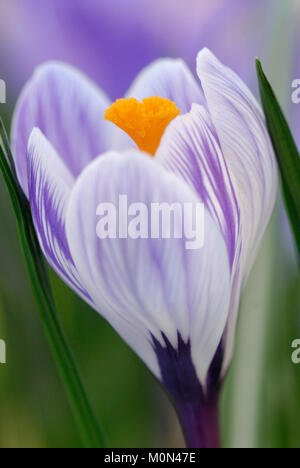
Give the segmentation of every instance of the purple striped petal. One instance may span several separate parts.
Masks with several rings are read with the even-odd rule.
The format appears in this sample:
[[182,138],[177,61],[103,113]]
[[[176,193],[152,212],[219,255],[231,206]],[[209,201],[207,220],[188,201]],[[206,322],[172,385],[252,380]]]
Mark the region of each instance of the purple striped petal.
[[230,261],[232,284],[230,315],[227,332],[224,338],[225,354],[223,373],[230,362],[240,294],[254,259],[260,241],[270,217],[274,205],[277,188],[277,169],[271,145],[260,108],[248,89],[235,74],[218,62],[210,52],[205,49],[198,56],[198,71],[207,102],[205,107],[194,105],[190,113],[178,117],[168,126],[156,154],[157,161],[189,184],[197,193],[220,228],[226,243]]
[[[209,50],[205,49],[199,53],[197,60],[197,69],[212,120],[221,146],[239,207],[240,213],[241,245],[241,256],[239,264],[235,269],[235,274],[238,270],[239,279],[235,278],[235,282],[240,281],[243,288],[256,255],[258,247],[270,218],[274,206],[277,190],[277,167],[272,147],[261,109],[248,88],[234,72],[221,64]],[[226,351],[224,367],[226,370],[231,358],[234,333],[237,315],[238,301],[232,297],[233,304],[229,321],[226,342]],[[239,285],[234,283],[233,288],[238,291]]]
[[158,96],[172,100],[183,113],[189,112],[193,103],[203,103],[204,99],[203,94],[199,85],[184,61],[180,59],[161,59],[156,61],[147,67],[139,74],[126,94],[126,97],[134,97],[139,100],[151,96]]
[[91,81],[78,71],[70,66],[54,62],[49,62],[39,67],[22,92],[15,110],[12,128],[12,144],[18,177],[24,191],[28,196],[27,171],[27,161],[26,154],[28,138],[33,128],[38,126],[61,157],[71,173],[76,177],[89,162],[108,148],[109,144],[111,124],[104,120],[104,111],[109,106],[109,102],[105,95],[101,93]]
[[[200,201],[197,195],[180,179],[164,169],[150,157],[138,151],[131,150],[123,154],[109,152],[91,164],[78,179],[72,192],[67,212],[66,229],[69,246],[77,268],[84,281],[84,286],[92,298],[97,308],[158,377],[162,378],[162,369],[155,352],[159,343],[161,347],[171,346],[175,354],[179,351],[179,337],[190,349],[191,361],[185,364],[189,367],[194,366],[199,379],[205,387],[207,372],[217,349],[227,319],[230,291],[230,271],[225,243],[221,234],[209,214],[205,212],[205,245],[199,250],[186,250],[185,238],[119,238],[98,239],[96,231],[98,219],[96,215],[99,203],[113,203],[119,216],[119,195],[127,195],[127,204],[142,202],[150,214],[152,203],[177,203],[182,207],[185,202],[194,205]],[[125,212],[121,211],[121,221],[125,221]]]
[[65,231],[65,219],[66,209],[69,198],[74,182],[73,177],[67,168],[57,154],[49,142],[40,131],[39,129],[34,129],[30,137],[28,147],[28,176],[29,198],[33,220],[37,235],[43,252],[48,262],[56,272],[73,290],[87,301],[91,302],[81,283],[79,276],[74,264],[67,241]]
[[240,239],[240,223],[239,208],[227,167],[214,126],[206,109],[200,105],[194,104],[190,113],[173,120],[165,132],[155,157],[158,162],[184,180],[195,190],[218,225],[227,245],[231,269],[236,261],[236,256]]

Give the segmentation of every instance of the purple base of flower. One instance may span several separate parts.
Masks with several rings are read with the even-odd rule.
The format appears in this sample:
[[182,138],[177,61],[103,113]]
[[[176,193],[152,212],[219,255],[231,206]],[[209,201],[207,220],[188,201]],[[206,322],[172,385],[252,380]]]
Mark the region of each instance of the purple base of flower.
[[187,446],[193,448],[217,448],[220,446],[218,413],[218,404],[220,385],[219,377],[223,355],[223,350],[222,345],[219,346],[209,371],[207,385],[207,393],[205,394],[197,376],[191,356],[190,342],[185,343],[178,332],[178,350],[174,349],[166,336],[162,333],[163,338],[166,346],[162,346],[152,335],[154,349],[158,358],[162,376],[162,382],[169,393],[174,403],[181,422]]

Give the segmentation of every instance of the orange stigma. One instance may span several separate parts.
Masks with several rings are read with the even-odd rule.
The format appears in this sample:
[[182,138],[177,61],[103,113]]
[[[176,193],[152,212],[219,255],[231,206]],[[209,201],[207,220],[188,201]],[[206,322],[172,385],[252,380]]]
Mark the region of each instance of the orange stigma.
[[162,136],[167,126],[180,112],[175,103],[168,99],[155,96],[146,98],[141,102],[133,98],[119,99],[108,108],[105,113],[105,119],[112,122],[126,132],[135,142],[140,149],[154,155],[159,145]]

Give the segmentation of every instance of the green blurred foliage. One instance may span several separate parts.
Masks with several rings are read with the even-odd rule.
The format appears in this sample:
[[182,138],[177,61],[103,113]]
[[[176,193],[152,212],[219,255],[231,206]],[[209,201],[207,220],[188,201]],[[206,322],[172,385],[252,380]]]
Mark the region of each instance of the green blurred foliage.
[[300,277],[296,264],[296,253],[283,209],[283,203],[279,201],[246,288],[243,297],[237,332],[236,350],[231,368],[225,384],[222,402],[222,426],[225,446],[237,448],[300,448],[299,416],[300,412],[300,365],[295,365],[291,359],[293,350],[291,346],[294,339],[300,338]]

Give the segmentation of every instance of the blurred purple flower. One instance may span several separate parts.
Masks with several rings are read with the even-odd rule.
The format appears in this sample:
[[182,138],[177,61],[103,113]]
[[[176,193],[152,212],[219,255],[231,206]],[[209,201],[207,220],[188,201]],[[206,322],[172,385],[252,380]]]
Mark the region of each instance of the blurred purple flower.
[[194,69],[196,52],[204,46],[211,48],[226,63],[239,71],[240,75],[249,82],[255,76],[254,56],[264,56],[264,45],[272,27],[270,14],[274,6],[274,0],[211,0],[207,2],[194,0],[152,0],[115,0],[107,2],[96,0],[44,0],[40,2],[33,0],[1,0],[0,32],[1,47],[0,56],[2,78],[6,79],[10,89],[18,91],[31,74],[36,66],[47,60],[60,60],[71,64],[81,69],[108,93],[112,99],[123,94],[136,74],[145,66],[160,56],[181,57]]
[[[140,99],[154,95],[173,100],[183,113],[169,124],[153,159],[118,137],[122,132],[104,119],[104,112],[111,102],[88,79],[71,67],[56,62],[40,66],[23,91],[15,112],[12,133],[13,149],[19,180],[30,202],[34,222],[41,246],[49,263],[68,285],[108,320],[111,324],[163,383],[173,398],[181,416],[188,444],[192,446],[217,446],[217,404],[219,388],[231,360],[239,299],[273,208],[277,187],[277,168],[262,113],[255,99],[238,76],[219,62],[212,53],[205,49],[198,54],[197,70],[202,90],[182,60],[161,59],[145,69],[136,79],[127,95]],[[100,202],[112,202],[117,208],[119,194],[127,194],[128,203],[143,202],[149,207],[152,202],[191,203],[203,202],[205,206],[205,242],[202,249],[189,251],[185,247],[185,239],[99,239],[96,234],[97,208]],[[117,142],[123,151],[113,150]]]

